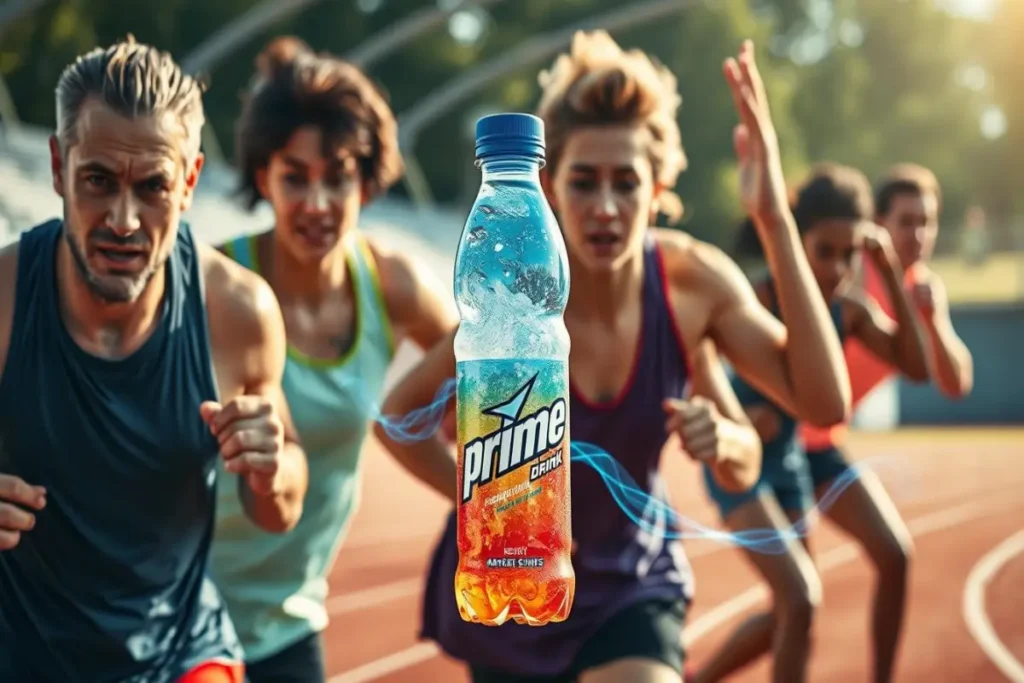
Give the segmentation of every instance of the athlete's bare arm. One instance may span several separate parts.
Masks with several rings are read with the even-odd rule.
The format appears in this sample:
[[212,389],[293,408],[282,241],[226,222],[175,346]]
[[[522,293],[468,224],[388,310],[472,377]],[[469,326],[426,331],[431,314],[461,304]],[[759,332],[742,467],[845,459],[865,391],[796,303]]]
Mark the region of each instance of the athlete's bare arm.
[[[456,463],[450,446],[440,431],[430,438],[406,441],[396,434],[389,434],[387,429],[379,422],[374,425],[374,434],[403,467],[415,477],[454,503],[458,488]],[[403,416],[414,410],[430,405],[445,381],[455,377],[454,330],[432,347],[423,358],[391,391],[384,403],[382,411],[385,416]],[[449,410],[454,403],[453,398],[449,404]]]
[[432,349],[442,338],[454,331],[458,324],[458,317],[450,290],[446,289],[432,272],[418,261],[368,240],[379,271],[381,286],[388,316],[394,330],[396,347],[404,339],[408,339],[424,350]]
[[[762,305],[749,282],[736,263],[718,248],[677,232],[659,231],[658,236],[663,248],[668,278],[680,295],[672,302],[689,348],[695,348],[706,337],[710,337],[745,380],[793,416],[819,426],[830,426],[846,419],[849,407],[849,380],[837,332],[813,278],[805,289],[778,286],[780,306],[787,323],[786,327]],[[773,281],[786,280],[774,273]],[[784,301],[784,290],[788,290],[789,302]]]
[[15,303],[19,245],[16,241],[0,250],[0,380],[2,380],[3,372],[6,362],[13,325],[13,320]]
[[716,480],[723,489],[734,492],[748,491],[757,481],[761,470],[762,446],[760,438],[744,412],[726,374],[713,343],[708,339],[701,343],[691,355],[690,365],[693,397],[705,397],[712,403],[718,416],[709,427],[713,430],[717,453],[715,458],[709,464]]
[[[13,474],[0,472],[0,551],[12,549],[19,543],[22,533],[31,531],[36,519],[30,510],[40,510],[46,505],[45,490],[41,487],[31,485]],[[16,242],[0,250],[0,381],[6,363],[13,323],[16,286],[18,244]]]
[[968,395],[973,389],[973,360],[971,352],[957,334],[952,323],[949,310],[948,298],[944,284],[935,273],[918,266],[923,270],[911,292],[913,302],[923,321],[932,377],[940,391],[949,398],[959,399]]
[[752,42],[746,41],[737,57],[725,60],[723,70],[739,119],[733,135],[739,173],[739,195],[745,211],[753,220],[772,275],[784,327],[761,306],[738,266],[721,251],[700,243],[689,250],[698,265],[700,290],[706,292],[712,303],[707,332],[741,375],[781,406],[796,409],[795,413],[812,425],[827,426],[847,420],[851,407],[850,383],[838,334],[812,274],[789,207],[779,148],[764,84],[756,65]]
[[239,474],[239,495],[248,516],[264,530],[283,533],[293,528],[301,516],[308,480],[307,462],[288,408],[281,385],[286,357],[285,327],[278,303],[269,285],[261,278],[210,247],[201,245],[201,256],[206,286],[207,309],[220,404],[204,404],[203,415],[218,438],[227,469]]
[[902,285],[903,273],[887,232],[881,228],[875,228],[865,239],[864,247],[865,257],[870,258],[881,276],[896,315],[895,321],[888,317],[873,298],[862,290],[853,289],[842,296],[844,324],[848,333],[858,339],[879,359],[895,367],[908,378],[917,381],[927,381],[929,374],[925,346],[924,336],[908,295]]

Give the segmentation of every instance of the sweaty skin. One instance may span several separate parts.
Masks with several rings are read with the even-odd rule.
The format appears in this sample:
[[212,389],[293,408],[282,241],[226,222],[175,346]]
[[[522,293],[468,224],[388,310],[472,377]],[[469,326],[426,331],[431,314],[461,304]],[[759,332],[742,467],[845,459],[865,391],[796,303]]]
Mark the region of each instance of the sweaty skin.
[[[182,156],[184,132],[174,113],[154,117],[124,118],[98,100],[91,99],[82,104],[75,139],[65,150],[54,136],[50,143],[54,190],[64,200],[65,238],[58,242],[56,262],[60,315],[74,342],[91,355],[113,360],[126,357],[141,347],[156,329],[164,297],[166,260],[174,246],[180,214],[189,208],[203,163],[202,154],[188,162]],[[204,281],[211,347],[220,402],[195,406],[197,418],[205,420],[218,440],[229,471],[237,471],[246,511],[256,524],[271,532],[286,532],[298,522],[307,485],[307,465],[280,387],[285,357],[285,331],[280,309],[270,287],[261,279],[207,246],[199,245],[198,253]],[[13,512],[12,502],[39,508],[30,483],[0,473],[0,549],[13,547],[31,520]],[[0,374],[5,366],[13,323],[19,246],[17,241],[0,251]],[[16,517],[14,527],[4,523],[10,516]]]
[[[284,532],[293,527],[301,516],[306,480],[305,456],[296,439],[287,406],[280,391],[284,362],[284,327],[276,300],[264,281],[203,244],[200,253],[206,288],[207,311],[218,390],[224,406],[239,405],[237,399],[256,400],[256,411],[265,413],[264,401],[276,410],[280,432],[271,437],[284,441],[270,486],[256,493],[246,478],[239,478],[239,484],[247,512],[256,524],[270,532]],[[18,246],[16,242],[0,251],[0,370],[4,366],[10,341],[16,280]],[[0,498],[41,510],[30,482],[0,473]],[[30,526],[32,522],[11,511],[11,507],[0,502],[0,550],[17,544],[3,523],[6,515],[14,515]]]

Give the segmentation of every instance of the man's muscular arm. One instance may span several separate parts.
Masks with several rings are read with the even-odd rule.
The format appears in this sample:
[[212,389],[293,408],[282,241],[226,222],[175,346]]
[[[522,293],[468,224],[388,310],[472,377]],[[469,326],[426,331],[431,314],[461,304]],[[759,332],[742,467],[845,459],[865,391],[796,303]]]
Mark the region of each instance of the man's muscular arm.
[[0,379],[2,379],[7,357],[12,331],[15,304],[18,258],[18,241],[0,249]]
[[285,328],[279,305],[269,285],[257,275],[211,249],[205,247],[203,254],[211,337],[222,404],[207,401],[201,408],[203,417],[219,441],[227,471],[239,474],[239,494],[247,514],[260,527],[271,532],[285,532],[293,528],[301,517],[308,480],[307,462],[281,386],[286,356]]
[[[35,518],[31,511],[40,511],[46,504],[45,489],[37,486],[31,486],[19,477],[0,472],[0,551],[11,549],[18,545],[22,533],[31,531],[35,523]],[[16,287],[16,279],[18,246],[16,242],[0,250],[0,380],[6,363],[12,329]]]

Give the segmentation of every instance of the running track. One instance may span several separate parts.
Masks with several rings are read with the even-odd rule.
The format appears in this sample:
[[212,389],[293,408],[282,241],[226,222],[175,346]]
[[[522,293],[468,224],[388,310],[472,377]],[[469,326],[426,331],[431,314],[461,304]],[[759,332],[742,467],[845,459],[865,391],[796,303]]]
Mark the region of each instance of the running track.
[[[1024,429],[931,429],[855,435],[851,446],[855,457],[891,456],[878,471],[914,532],[916,544],[909,615],[897,681],[1024,681],[1024,533]],[[416,638],[423,577],[433,543],[442,526],[447,504],[406,476],[374,442],[367,445],[363,502],[331,577],[332,622],[325,635],[330,683],[468,680],[461,667]],[[872,577],[870,569],[841,534],[824,523],[814,531],[814,550],[824,570],[825,600],[816,627],[816,646],[810,680],[838,683],[868,680],[868,606]],[[687,544],[697,578],[697,599],[689,617],[686,635],[693,661],[700,662],[750,610],[764,604],[764,595],[751,569],[734,549],[696,540]],[[679,456],[666,453],[665,467],[677,509],[703,522],[715,524],[715,513],[706,502],[696,467]],[[744,682],[768,680],[768,665],[762,662],[732,680]]]

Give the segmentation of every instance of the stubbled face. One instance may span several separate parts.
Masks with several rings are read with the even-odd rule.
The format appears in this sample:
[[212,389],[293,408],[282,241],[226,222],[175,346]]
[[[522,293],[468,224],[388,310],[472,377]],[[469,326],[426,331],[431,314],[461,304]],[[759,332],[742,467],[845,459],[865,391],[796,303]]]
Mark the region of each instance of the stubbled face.
[[828,219],[814,222],[804,234],[803,241],[808,260],[817,283],[826,300],[831,300],[839,286],[851,275],[854,256],[862,247],[867,223],[859,220],[843,219]]
[[889,233],[895,251],[904,269],[908,269],[916,263],[929,261],[933,253],[938,231],[938,203],[936,198],[931,192],[922,194],[916,193],[902,193],[894,196],[887,213],[878,217],[879,224],[886,228]]
[[56,138],[50,140],[54,190],[64,199],[64,236],[83,284],[100,300],[109,303],[129,303],[135,301],[164,266],[174,246],[181,214],[190,206],[203,161],[201,155],[188,164],[183,157],[187,133],[176,114],[170,113],[155,117],[125,118],[98,100],[86,100],[76,123],[76,141],[62,153]]
[[656,195],[652,166],[647,152],[649,133],[643,127],[625,126],[583,128],[569,135],[547,187],[549,201],[557,212],[569,252],[584,269],[596,272],[611,272],[619,269],[642,252],[644,235],[654,214]]
[[275,213],[277,237],[295,260],[312,264],[320,261],[341,243],[342,237],[357,226],[363,201],[362,180],[357,158],[342,148],[326,156],[322,131],[314,126],[305,126],[296,130],[286,145],[272,155],[267,166],[256,175],[261,194],[271,205]]

